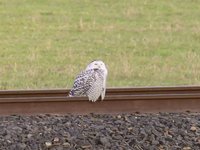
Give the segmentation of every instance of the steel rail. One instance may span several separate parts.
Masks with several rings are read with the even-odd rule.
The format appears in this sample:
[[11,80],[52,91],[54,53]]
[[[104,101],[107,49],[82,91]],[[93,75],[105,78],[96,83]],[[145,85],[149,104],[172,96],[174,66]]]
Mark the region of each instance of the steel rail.
[[30,90],[8,91],[0,91],[0,115],[21,114],[42,114],[46,113],[61,114],[69,113],[76,114],[101,113],[121,113],[148,112],[182,112],[187,111],[196,112],[200,112],[200,86],[183,86],[181,87],[145,87],[123,88],[108,88],[105,100],[103,101],[99,100],[95,103],[91,102],[90,103],[86,97],[67,97],[68,90],[64,89],[52,90]]
[[[174,94],[181,93],[200,93],[200,86],[183,86],[175,87],[177,86],[162,87],[156,86],[158,87],[133,87],[115,88],[108,88],[106,92],[106,95],[121,95],[146,94],[155,94],[172,93],[176,93]],[[52,89],[48,90],[1,90],[0,93],[0,98],[7,97],[46,97],[50,97],[67,96],[69,92],[69,89]]]

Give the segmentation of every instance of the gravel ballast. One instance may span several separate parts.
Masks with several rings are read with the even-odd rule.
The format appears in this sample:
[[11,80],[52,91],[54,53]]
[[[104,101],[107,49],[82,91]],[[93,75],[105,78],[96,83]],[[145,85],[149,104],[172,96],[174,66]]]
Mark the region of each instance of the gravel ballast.
[[16,115],[8,116],[1,116],[0,119],[0,149],[9,150],[51,150],[73,150],[78,149],[91,150],[95,149],[100,150],[105,150],[109,149],[116,150],[200,150],[200,114],[196,113],[160,113],[158,114],[133,114],[101,115],[97,114],[81,115],[45,115],[23,116]]

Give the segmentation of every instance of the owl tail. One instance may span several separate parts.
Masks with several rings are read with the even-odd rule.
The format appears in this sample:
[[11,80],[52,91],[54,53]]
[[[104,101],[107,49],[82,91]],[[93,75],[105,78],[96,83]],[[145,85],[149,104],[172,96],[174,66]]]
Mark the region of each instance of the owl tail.
[[71,97],[75,96],[74,95],[74,91],[72,90],[70,91],[68,96]]

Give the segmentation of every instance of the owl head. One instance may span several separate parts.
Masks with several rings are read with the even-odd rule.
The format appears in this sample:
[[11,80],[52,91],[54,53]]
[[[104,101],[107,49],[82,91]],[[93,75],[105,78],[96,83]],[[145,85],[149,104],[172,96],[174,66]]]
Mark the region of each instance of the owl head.
[[95,60],[93,61],[89,64],[88,65],[86,68],[86,70],[91,69],[101,69],[106,71],[107,73],[107,69],[104,62],[100,60]]

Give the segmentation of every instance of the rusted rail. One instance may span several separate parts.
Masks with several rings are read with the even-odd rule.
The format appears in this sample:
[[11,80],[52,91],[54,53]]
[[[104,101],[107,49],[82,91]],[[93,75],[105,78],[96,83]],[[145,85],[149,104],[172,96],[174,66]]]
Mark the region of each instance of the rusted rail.
[[86,97],[67,97],[69,90],[62,89],[52,90],[29,90],[7,91],[0,91],[0,114],[34,114],[49,113],[58,114],[71,113],[76,114],[99,113],[123,113],[130,112],[128,113],[137,112],[182,112],[187,111],[196,112],[200,112],[200,86],[184,86],[180,87],[145,87],[123,88],[108,88],[107,90],[106,97],[104,101],[98,101],[94,103],[88,101]]
[[[191,86],[167,87],[162,87],[156,86],[158,87],[136,87],[112,88],[108,88],[106,92],[106,95],[127,95],[150,94],[172,94],[172,93],[176,94],[183,93],[200,93],[200,86]],[[5,98],[12,97],[16,98],[19,97],[57,97],[62,96],[67,97],[65,96],[69,93],[69,89],[52,89],[50,90],[4,90],[0,91],[0,98],[7,97]]]

